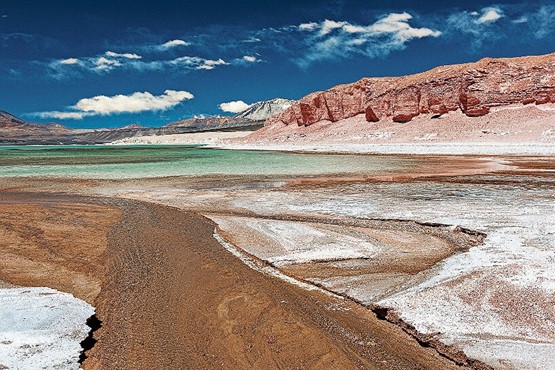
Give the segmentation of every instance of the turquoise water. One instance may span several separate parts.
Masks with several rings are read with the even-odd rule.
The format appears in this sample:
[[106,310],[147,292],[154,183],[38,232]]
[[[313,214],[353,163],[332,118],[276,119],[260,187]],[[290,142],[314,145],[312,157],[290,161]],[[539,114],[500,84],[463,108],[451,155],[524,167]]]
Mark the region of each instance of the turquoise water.
[[397,172],[413,167],[415,160],[403,158],[379,156],[310,154],[253,151],[234,151],[202,148],[198,146],[150,146],[10,146],[0,147],[0,177],[41,176],[118,179],[124,178],[167,177],[165,176],[222,174],[237,175],[319,175],[360,173],[375,174]]

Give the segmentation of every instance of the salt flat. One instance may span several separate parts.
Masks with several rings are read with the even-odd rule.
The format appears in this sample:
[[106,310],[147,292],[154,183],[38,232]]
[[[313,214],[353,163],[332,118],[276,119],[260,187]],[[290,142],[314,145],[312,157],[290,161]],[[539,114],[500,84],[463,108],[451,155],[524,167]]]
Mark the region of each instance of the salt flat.
[[0,368],[33,370],[38,369],[79,369],[78,360],[82,350],[80,343],[87,335],[90,329],[86,324],[86,320],[94,314],[94,308],[85,302],[67,293],[63,293],[49,288],[9,288],[0,290]]

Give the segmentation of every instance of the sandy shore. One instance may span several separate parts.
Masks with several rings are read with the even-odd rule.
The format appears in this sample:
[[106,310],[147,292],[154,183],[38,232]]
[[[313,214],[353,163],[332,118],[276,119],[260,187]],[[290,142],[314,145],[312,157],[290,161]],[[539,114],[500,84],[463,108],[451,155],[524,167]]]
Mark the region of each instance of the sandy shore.
[[[163,368],[170,369],[291,368],[384,369],[457,368],[430,348],[424,348],[398,328],[376,318],[373,313],[352,302],[316,292],[310,292],[252,270],[226,251],[213,237],[214,224],[197,214],[168,207],[132,201],[2,192],[3,230],[10,230],[11,239],[18,243],[1,243],[2,262],[7,256],[31,254],[37,258],[35,268],[22,269],[0,268],[0,278],[8,282],[40,286],[55,286],[93,302],[102,327],[94,333],[96,343],[83,364],[83,369],[144,369]],[[75,253],[65,253],[81,241],[95,244],[91,249]],[[38,267],[50,263],[44,270],[65,272],[52,278]],[[74,228],[78,223],[81,227],[69,233],[65,228]],[[24,239],[30,240],[25,244],[19,243]]]

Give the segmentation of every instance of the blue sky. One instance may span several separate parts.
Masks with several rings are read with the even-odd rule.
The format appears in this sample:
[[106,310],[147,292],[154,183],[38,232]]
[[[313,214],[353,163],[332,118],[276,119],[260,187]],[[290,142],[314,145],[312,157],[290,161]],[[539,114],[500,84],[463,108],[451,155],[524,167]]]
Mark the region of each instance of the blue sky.
[[484,57],[508,57],[555,52],[555,1],[524,2],[458,1],[241,1],[98,1],[94,2],[3,0],[0,5],[0,108],[32,121],[61,123],[74,128],[122,126],[137,123],[147,126],[158,126],[173,121],[198,115],[229,114],[257,101],[279,97],[297,99],[311,92],[373,76],[394,76],[420,72],[441,65],[474,61]]

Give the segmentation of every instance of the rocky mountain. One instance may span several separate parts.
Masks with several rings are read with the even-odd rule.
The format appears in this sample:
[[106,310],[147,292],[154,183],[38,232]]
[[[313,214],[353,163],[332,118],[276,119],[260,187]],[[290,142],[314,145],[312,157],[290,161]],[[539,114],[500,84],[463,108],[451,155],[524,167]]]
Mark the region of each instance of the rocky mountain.
[[62,125],[54,123],[39,124],[26,121],[3,110],[0,110],[0,141],[7,140],[8,142],[11,138],[38,136],[44,135],[48,136],[65,134],[71,130]]
[[253,104],[248,108],[244,111],[240,113],[235,116],[237,118],[241,118],[248,119],[254,121],[263,121],[277,114],[282,112],[291,106],[295,101],[281,98],[276,98],[269,100],[265,101],[261,101]]
[[25,121],[3,110],[0,110],[0,128],[13,128],[23,126],[27,124]]
[[420,115],[427,115],[438,117],[452,111],[460,111],[470,118],[488,115],[493,108],[517,104],[527,105],[532,104],[540,105],[551,102],[555,103],[555,53],[542,56],[497,59],[486,58],[474,63],[438,67],[423,73],[400,77],[364,78],[354,83],[336,86],[326,91],[313,93],[292,104],[288,109],[268,119],[265,126],[280,125],[289,125],[308,126],[321,121],[336,122],[363,114],[367,122],[389,121],[405,123]]
[[189,128],[194,131],[216,130],[236,127],[256,125],[257,123],[260,127],[262,125],[256,121],[253,121],[249,119],[229,116],[209,116],[205,117],[195,117],[173,122],[164,126],[166,128]]

